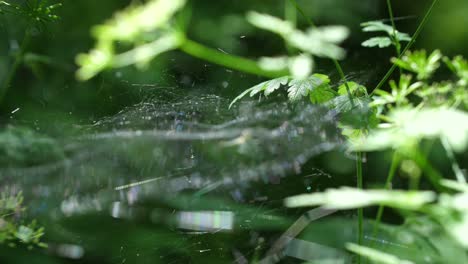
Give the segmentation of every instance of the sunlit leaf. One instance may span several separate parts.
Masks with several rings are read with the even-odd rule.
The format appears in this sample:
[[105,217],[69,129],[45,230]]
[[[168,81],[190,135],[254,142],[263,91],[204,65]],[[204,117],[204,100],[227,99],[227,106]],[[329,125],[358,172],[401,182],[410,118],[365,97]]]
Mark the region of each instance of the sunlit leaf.
[[392,62],[398,66],[406,70],[416,73],[419,80],[424,80],[430,78],[437,69],[439,68],[440,64],[439,62],[442,57],[441,51],[435,50],[428,57],[425,50],[422,50],[413,52],[408,51],[401,59],[395,58],[392,59]]
[[324,84],[329,82],[328,77],[319,74],[315,74],[310,77],[305,79],[294,79],[289,82],[288,96],[291,101],[297,101],[303,98],[304,97],[309,95],[309,93],[318,87],[322,86]]
[[343,26],[328,26],[317,28],[311,28],[305,32],[296,29],[293,24],[288,21],[285,21],[273,16],[265,14],[261,14],[256,12],[249,12],[247,15],[247,19],[250,23],[259,28],[270,31],[279,35],[292,46],[297,48],[312,55],[335,59],[343,59],[346,51],[337,45],[347,38],[349,35],[349,29]]
[[310,92],[310,99],[313,104],[319,104],[327,102],[331,100],[337,96],[337,92],[332,89],[328,83],[324,83],[324,84],[318,87]]
[[253,25],[259,28],[270,31],[283,36],[286,36],[292,33],[295,29],[292,23],[285,21],[273,16],[267,14],[263,14],[256,12],[249,12],[246,17],[249,22]]
[[[103,24],[95,26],[92,30],[93,35],[96,39],[97,44],[89,53],[77,55],[76,62],[80,67],[77,72],[77,78],[80,80],[88,80],[100,72],[107,68],[127,66],[132,64],[145,65],[149,60],[162,53],[178,47],[181,41],[181,37],[177,34],[175,29],[170,26],[172,17],[185,5],[186,0],[153,0],[141,5],[133,5],[115,14],[114,17]],[[117,42],[124,42],[136,45],[135,48],[120,54],[116,53],[115,47]],[[158,37],[148,43],[140,43],[138,38],[147,33],[151,33]]]
[[285,76],[283,77],[282,77],[266,81],[252,87],[246,90],[238,96],[230,103],[229,108],[230,108],[238,101],[247,95],[250,94],[250,98],[251,97],[259,93],[264,92],[266,96],[270,95],[272,93],[283,85],[287,85],[289,81],[289,77]]
[[410,210],[416,210],[429,203],[435,200],[436,196],[435,193],[427,191],[398,191],[394,190],[390,191],[382,190],[364,190],[346,187],[343,187],[339,189],[329,189],[322,193],[306,194],[290,197],[285,200],[285,205],[289,207],[294,207],[317,206],[322,205],[330,209],[335,209],[342,210],[351,209],[375,205],[384,205],[396,208]]
[[390,113],[389,118],[395,122],[391,127],[373,131],[362,144],[352,146],[353,150],[366,151],[371,151],[387,149],[397,149],[412,146],[424,138],[445,138],[452,148],[456,151],[460,152],[467,148],[468,142],[468,113],[454,109],[440,108],[418,109],[399,109]]
[[468,85],[468,61],[461,56],[457,56],[451,60],[445,56],[444,61],[449,68],[456,74],[459,79],[459,85],[464,86]]
[[361,24],[364,32],[385,32],[388,36],[374,37],[369,39],[363,42],[361,46],[368,47],[376,47],[383,48],[388,47],[392,45],[399,45],[396,41],[401,42],[407,42],[411,40],[410,36],[408,34],[400,32],[396,30],[391,26],[384,23],[380,21],[370,21]]
[[367,40],[362,43],[362,46],[367,47],[375,47],[384,48],[392,45],[392,40],[388,37],[374,37]]
[[376,263],[387,264],[411,264],[415,262],[400,259],[396,256],[380,251],[369,247],[361,246],[356,244],[350,243],[349,243],[345,246],[348,250],[357,254],[365,257]]

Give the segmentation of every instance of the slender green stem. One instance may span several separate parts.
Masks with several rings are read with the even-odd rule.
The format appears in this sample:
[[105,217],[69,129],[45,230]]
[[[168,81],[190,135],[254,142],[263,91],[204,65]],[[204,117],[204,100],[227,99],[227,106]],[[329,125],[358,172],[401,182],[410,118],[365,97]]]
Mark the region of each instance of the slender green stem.
[[[413,46],[417,38],[426,24],[438,0],[433,0],[432,4],[431,5],[420,23],[410,41],[401,53],[399,57],[400,58]],[[385,84],[392,74],[396,68],[397,67],[394,63],[389,70],[378,84],[371,93],[372,96],[374,92],[374,91],[379,89]]]
[[[393,179],[396,173],[396,171],[399,165],[401,160],[400,157],[396,151],[393,155],[391,164],[386,181],[384,188],[386,190],[392,189],[391,188],[391,184],[392,186]],[[380,205],[377,213],[375,222],[373,228],[372,236],[376,238],[378,234],[378,230],[383,214],[384,210],[384,206]]]
[[416,149],[412,151],[408,157],[412,159],[423,171],[429,180],[436,190],[440,192],[444,190],[444,188],[441,184],[441,180],[443,179],[442,175],[434,168],[420,150]]
[[[397,35],[397,31],[395,22],[393,10],[391,2],[391,0],[387,0],[388,13],[389,13],[390,18],[393,30],[393,35],[392,37],[395,44],[396,53],[397,57],[400,57],[401,53],[401,44]],[[402,70],[400,67],[400,75],[402,74]]]
[[456,178],[459,183],[466,183],[466,180],[464,174],[458,164],[451,146],[447,139],[448,138],[443,137],[441,141],[446,151],[447,155],[448,158],[451,163],[452,169],[454,171]]
[[[349,98],[352,107],[354,108],[355,104],[354,105],[354,100],[352,96],[350,88],[343,70],[340,64],[337,60],[333,59],[332,60],[336,69],[338,72],[340,76],[341,80],[343,80],[346,88],[347,94]],[[316,27],[312,20],[309,18],[298,4],[296,0],[290,0],[290,2],[294,5],[297,10],[306,20],[311,27]]]
[[236,70],[244,72],[258,75],[270,78],[275,78],[283,76],[288,75],[288,71],[268,71],[264,70],[254,61],[244,58],[222,52],[205,46],[201,44],[188,39],[186,39],[181,43],[180,49],[184,52],[192,56],[220,65]]
[[13,63],[5,78],[0,87],[0,104],[1,104],[10,86],[17,71],[23,60],[24,55],[29,44],[31,36],[29,32],[29,28],[26,28],[20,48],[17,54],[15,55]]
[[[363,189],[363,184],[362,163],[362,159],[363,157],[362,152],[357,152],[356,168],[357,180],[357,188],[359,189]],[[363,208],[359,208],[358,211],[358,245],[363,245]],[[358,263],[362,262],[361,261],[360,257],[358,255]]]

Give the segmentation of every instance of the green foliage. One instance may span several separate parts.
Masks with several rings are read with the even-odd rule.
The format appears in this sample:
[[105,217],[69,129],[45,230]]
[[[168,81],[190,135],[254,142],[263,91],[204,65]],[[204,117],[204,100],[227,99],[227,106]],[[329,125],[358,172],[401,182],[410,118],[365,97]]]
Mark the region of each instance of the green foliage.
[[417,143],[423,139],[434,139],[442,138],[447,139],[452,148],[459,152],[464,151],[468,144],[468,113],[454,109],[442,108],[436,108],[410,109],[400,108],[391,112],[388,118],[391,123],[389,126],[375,130],[363,141],[359,144],[351,147],[357,151],[372,151],[388,149],[405,149],[415,147]]
[[[77,73],[77,78],[81,80],[88,80],[106,68],[121,67],[133,64],[137,64],[143,66],[156,56],[164,52],[177,48],[183,39],[176,28],[173,18],[177,11],[184,7],[186,0],[180,0],[169,1],[161,0],[153,0],[141,5],[133,5],[115,14],[114,17],[103,24],[95,26],[92,30],[92,34],[96,39],[97,44],[89,53],[78,55],[76,60],[80,68]],[[134,48],[121,53],[117,51],[117,47],[120,42],[127,45],[134,46]]]
[[394,30],[392,26],[385,24],[380,21],[370,21],[361,24],[362,30],[365,32],[383,32],[387,34],[387,36],[374,37],[367,40],[362,43],[362,46],[367,47],[376,47],[383,48],[391,46],[391,45],[398,46],[400,42],[406,41],[407,42],[411,40],[410,36],[408,34],[404,33]]
[[316,56],[335,59],[343,59],[345,55],[345,51],[337,45],[345,40],[349,36],[349,31],[346,27],[340,26],[329,26],[317,28],[314,27],[310,28],[305,32],[296,29],[292,23],[266,14],[262,14],[255,12],[249,12],[247,15],[247,20],[255,26],[265,30],[270,31],[279,35],[290,45],[302,51],[310,54]]
[[60,146],[58,142],[51,138],[43,136],[27,128],[9,126],[0,132],[0,166],[12,167],[33,166],[56,161],[63,159],[65,155],[63,150]]
[[40,241],[44,234],[44,228],[39,226],[35,220],[27,224],[26,224],[19,220],[22,213],[27,209],[23,207],[23,198],[22,193],[20,193],[13,195],[3,191],[0,195],[0,245],[5,244],[11,247],[15,247],[19,245],[25,245],[28,249],[32,249],[34,247],[47,247],[47,245]]
[[403,260],[396,256],[371,248],[351,243],[347,243],[346,247],[349,251],[353,252],[356,254],[366,257],[375,263],[388,264],[413,264],[414,262],[406,260]]
[[459,79],[458,84],[458,85],[467,87],[468,83],[468,61],[461,56],[457,56],[451,60],[445,56],[443,60],[449,68],[451,70],[456,74]]
[[[442,228],[462,247],[468,250],[468,240],[465,234],[468,229],[468,192],[462,192],[454,194],[449,194],[445,193],[438,196],[433,192],[427,191],[403,191],[363,190],[351,188],[343,188],[339,189],[330,189],[323,193],[308,194],[287,198],[285,201],[286,206],[293,207],[312,206],[323,205],[328,208],[339,209],[350,209],[368,206],[384,205],[402,210],[408,210],[422,213],[435,219]],[[466,190],[466,184],[462,184],[465,190]],[[437,203],[433,202],[437,199]]]
[[283,86],[288,88],[288,96],[291,101],[298,101],[304,97],[311,96],[321,101],[325,100],[327,95],[319,95],[324,94],[331,90],[329,86],[330,79],[326,75],[318,74],[314,74],[309,77],[305,79],[297,79],[287,76],[263,82],[246,90],[238,96],[231,102],[230,107],[238,101],[247,95],[251,97],[263,92],[264,96],[268,96],[278,89]]
[[441,52],[438,50],[434,51],[428,56],[425,50],[411,52],[409,51],[403,55],[402,59],[394,58],[393,57],[392,62],[401,68],[412,72],[417,74],[417,80],[426,80],[432,77],[433,73],[438,69],[440,65],[439,61],[441,60],[442,56]]
[[21,18],[25,18],[33,22],[38,24],[43,27],[46,23],[51,22],[57,21],[59,18],[59,16],[55,14],[56,9],[63,5],[60,3],[49,3],[52,1],[42,0],[28,0],[21,4],[15,4],[10,2],[4,1],[0,1],[0,14],[12,14],[16,16]]
[[315,206],[322,205],[329,209],[346,210],[361,207],[381,204],[405,210],[418,210],[423,206],[435,200],[435,193],[431,192],[419,192],[394,190],[390,191],[380,190],[364,190],[347,187],[344,187],[339,189],[329,189],[323,193],[303,194],[305,195],[294,196],[286,199],[284,204],[288,207],[292,207]]
[[410,103],[408,97],[415,91],[423,86],[423,82],[419,82],[411,83],[413,76],[409,75],[402,75],[398,84],[392,79],[389,84],[391,91],[389,92],[380,89],[375,91],[376,96],[373,99],[372,106],[386,106],[391,108],[394,103],[397,107],[406,106]]

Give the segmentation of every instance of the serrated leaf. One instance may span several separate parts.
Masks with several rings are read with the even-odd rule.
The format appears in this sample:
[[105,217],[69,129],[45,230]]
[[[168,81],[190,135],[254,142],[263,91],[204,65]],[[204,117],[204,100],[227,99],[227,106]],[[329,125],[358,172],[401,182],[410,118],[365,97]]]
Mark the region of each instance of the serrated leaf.
[[392,40],[388,37],[374,37],[367,40],[362,43],[362,46],[367,47],[376,47],[383,48],[388,47],[392,45]]
[[289,81],[289,77],[287,76],[283,76],[285,77],[282,77],[266,81],[252,87],[246,90],[238,96],[230,103],[229,108],[230,108],[238,101],[244,97],[248,94],[249,94],[251,98],[253,96],[259,93],[264,92],[265,96],[269,95],[282,86],[280,85],[287,85]]
[[328,81],[328,77],[325,76],[320,74],[315,74],[310,77],[305,79],[294,79],[289,82],[288,96],[291,101],[297,101],[308,95],[312,91],[318,87],[322,85]]
[[336,92],[327,84],[323,84],[310,92],[310,99],[312,103],[317,104],[325,103],[331,100],[337,96],[337,92]]
[[343,84],[339,86],[338,90],[338,94],[341,95],[348,95],[348,93],[347,89],[349,88],[349,90],[352,96],[356,97],[360,97],[367,96],[367,91],[366,87],[355,82],[348,82],[345,84]]
[[393,31],[393,27],[383,23],[384,22],[378,21],[370,21],[362,23],[361,24],[362,30],[365,32],[385,32],[389,34],[391,34]]
[[437,50],[433,51],[428,57],[425,50],[416,51],[412,52],[409,51],[399,59],[400,58],[393,58],[392,62],[398,66],[408,71],[416,73],[419,80],[425,80],[431,77],[435,71],[439,68],[440,64],[439,62],[442,57],[441,51]]

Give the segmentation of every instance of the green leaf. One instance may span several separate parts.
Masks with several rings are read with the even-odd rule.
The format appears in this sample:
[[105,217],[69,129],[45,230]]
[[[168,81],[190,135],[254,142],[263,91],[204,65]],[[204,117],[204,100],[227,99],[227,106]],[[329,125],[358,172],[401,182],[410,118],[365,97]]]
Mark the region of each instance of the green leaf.
[[468,84],[468,61],[466,60],[461,56],[458,56],[451,60],[445,56],[444,60],[445,64],[456,74],[459,79],[458,84],[462,86],[467,86]]
[[372,151],[388,149],[397,149],[411,147],[424,138],[445,138],[454,150],[460,152],[466,149],[468,145],[468,113],[454,109],[442,108],[430,108],[421,110],[413,109],[399,109],[390,113],[389,118],[395,122],[389,127],[373,131],[364,141],[359,144],[351,146],[354,151]]
[[[151,59],[163,52],[176,48],[180,45],[181,39],[174,27],[171,27],[171,20],[178,11],[184,7],[186,0],[152,0],[139,5],[135,4],[115,14],[113,18],[100,25],[93,27],[92,33],[96,40],[96,45],[90,52],[83,54],[79,54],[76,58],[76,62],[79,66],[76,76],[80,80],[88,80],[107,68],[115,68],[129,65],[137,63],[141,66],[146,64]],[[122,42],[137,46],[134,48],[121,54],[116,54],[115,45]],[[149,33],[153,34],[156,38],[146,43],[140,43],[143,36]]]
[[319,57],[330,58],[339,60],[344,58],[346,54],[345,50],[337,45],[339,43],[349,36],[349,31],[346,27],[340,26],[327,26],[329,27],[317,28],[311,28],[305,33],[295,30],[284,39],[291,45],[303,51]]
[[324,84],[311,91],[310,92],[309,97],[310,95],[310,101],[314,104],[319,104],[327,102],[331,100],[337,96],[337,92],[332,89],[328,83],[324,83]]
[[280,20],[282,19],[267,14],[263,14],[256,12],[250,11],[252,12],[248,12],[246,17],[248,21],[253,25],[259,28],[275,33],[284,37],[286,37],[294,31],[295,29],[294,25],[288,21]]
[[441,51],[437,50],[433,51],[428,57],[425,50],[422,50],[413,52],[408,51],[401,59],[393,58],[392,61],[397,66],[409,71],[416,73],[419,80],[424,80],[429,79],[438,68],[439,68],[440,64],[439,62],[442,57]]
[[265,96],[268,96],[283,85],[287,85],[289,81],[289,77],[287,76],[283,76],[285,77],[282,77],[266,81],[252,87],[246,90],[238,96],[230,103],[229,108],[230,108],[238,101],[247,95],[250,94],[250,98],[251,97],[259,93],[264,92]]
[[329,80],[327,76],[319,74],[315,74],[305,79],[294,79],[289,82],[288,96],[291,101],[297,101],[308,95],[311,92],[318,87],[322,86],[324,84],[329,82]]
[[347,187],[343,187],[339,189],[329,189],[322,193],[318,193],[306,194],[290,197],[285,200],[285,206],[290,207],[324,206],[329,209],[345,210],[378,205],[384,205],[395,208],[407,210],[415,210],[419,209],[425,205],[432,202],[436,199],[436,193],[429,191],[401,191],[393,190],[389,191],[385,190],[365,190]]
[[343,84],[339,86],[338,90],[338,94],[341,95],[348,95],[348,93],[347,89],[349,88],[350,92],[353,97],[360,97],[367,96],[367,91],[366,87],[355,82],[348,82],[345,84]]
[[367,47],[376,47],[383,48],[388,47],[392,45],[392,40],[388,37],[374,37],[367,40],[362,43],[362,46]]
[[391,26],[384,23],[380,21],[370,21],[361,24],[364,32],[385,32],[388,36],[374,37],[369,39],[363,42],[361,46],[368,47],[376,47],[383,48],[388,47],[392,45],[396,46],[397,44],[396,39],[399,43],[404,41],[408,42],[412,39],[408,34],[400,32],[396,30]]
[[393,32],[393,27],[384,23],[380,21],[369,21],[367,22],[361,23],[362,30],[365,32],[385,32],[389,34],[392,34]]
[[247,20],[256,27],[275,33],[279,35],[292,46],[297,48],[309,54],[321,57],[336,59],[343,59],[346,51],[337,45],[346,39],[350,34],[349,29],[343,26],[327,26],[318,28],[314,27],[307,30],[307,32],[303,32],[295,28],[293,24],[288,21],[281,20],[281,19],[270,15],[257,13],[258,12],[249,12],[247,15]]
[[347,243],[346,248],[350,251],[354,253],[365,257],[376,263],[389,264],[413,264],[414,262],[406,260],[401,259],[396,256],[371,248],[351,243]]

